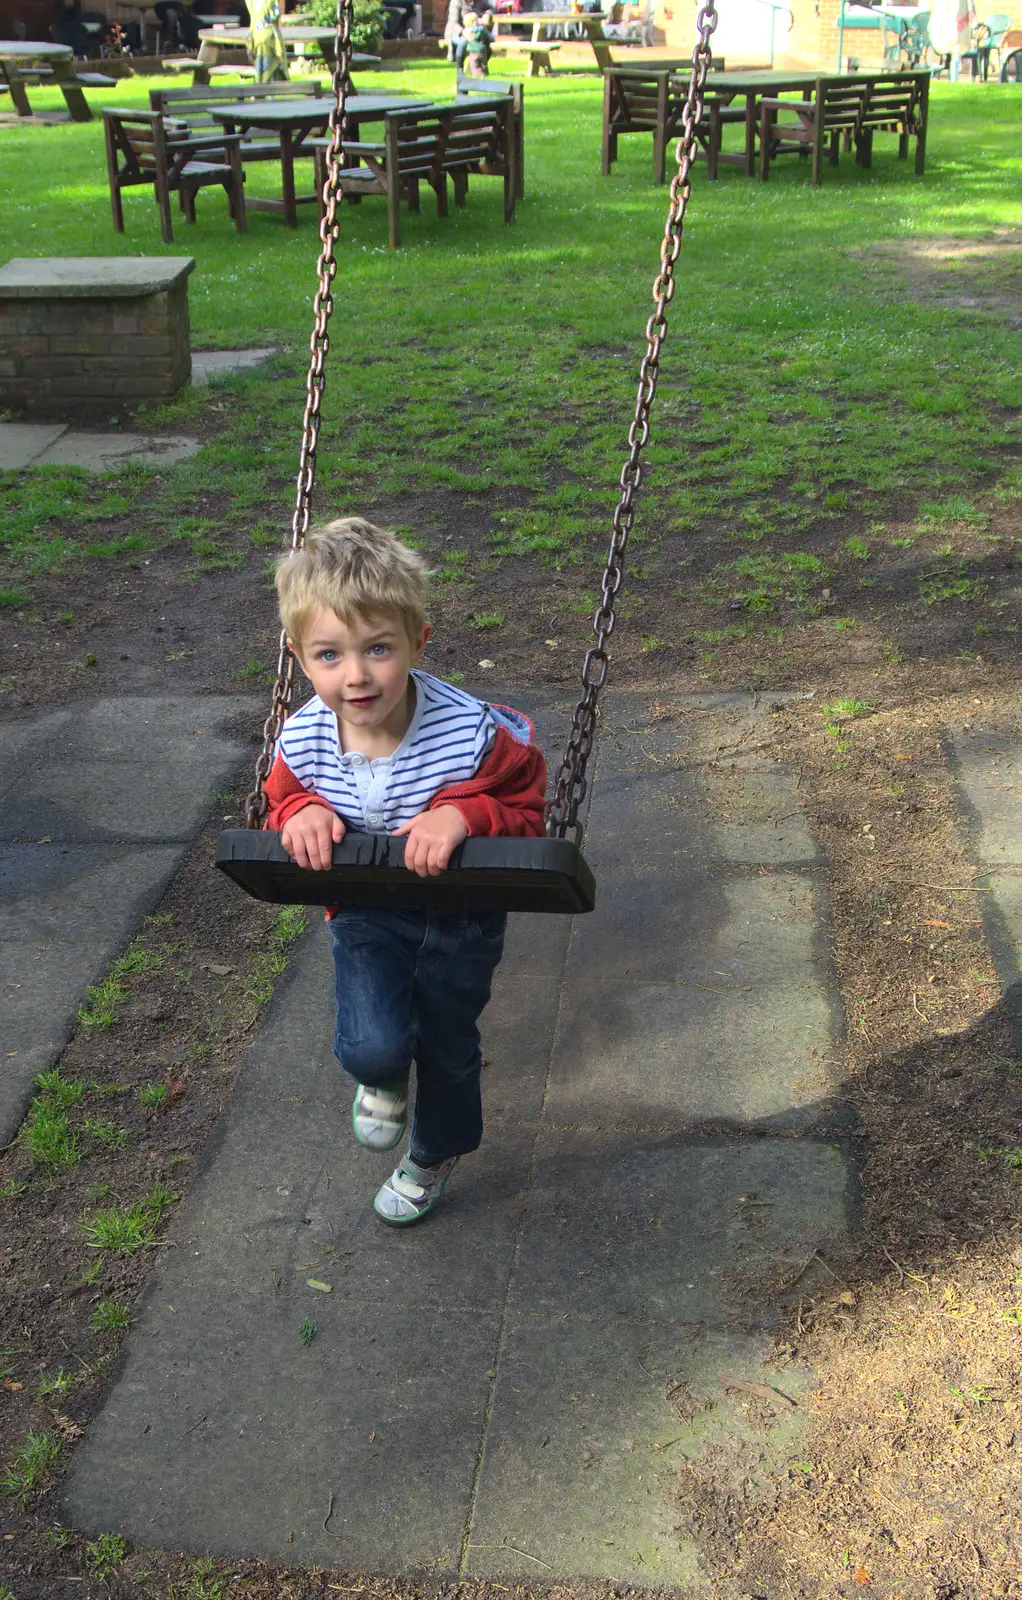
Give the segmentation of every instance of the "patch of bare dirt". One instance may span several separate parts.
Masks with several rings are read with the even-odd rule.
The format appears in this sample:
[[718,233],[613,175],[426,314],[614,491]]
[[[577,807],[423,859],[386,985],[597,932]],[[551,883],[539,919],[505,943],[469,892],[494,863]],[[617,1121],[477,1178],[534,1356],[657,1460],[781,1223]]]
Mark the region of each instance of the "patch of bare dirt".
[[1017,1491],[1022,1463],[1022,1075],[1017,992],[1001,993],[986,936],[983,883],[964,843],[941,729],[964,726],[1019,736],[1020,700],[1017,672],[977,694],[948,694],[932,683],[884,684],[862,673],[847,680],[849,694],[872,699],[874,710],[844,727],[841,750],[812,701],[777,709],[776,752],[799,770],[807,814],[826,855],[837,965],[848,1022],[849,1095],[862,1126],[861,1231],[845,1250],[777,1289],[790,1314],[777,1359],[808,1364],[814,1375],[809,1427],[785,1476],[766,1489],[750,1476],[747,1495],[722,1494],[712,1460],[684,1468],[680,1499],[726,1594],[771,1600],[840,1600],[857,1595],[897,1596],[901,1600],[983,1600],[1022,1593],[1022,1536]]
[[992,229],[981,238],[928,238],[888,241],[851,252],[854,256],[894,268],[910,295],[920,302],[985,313],[1013,328],[1022,326],[1022,231],[1007,229]]

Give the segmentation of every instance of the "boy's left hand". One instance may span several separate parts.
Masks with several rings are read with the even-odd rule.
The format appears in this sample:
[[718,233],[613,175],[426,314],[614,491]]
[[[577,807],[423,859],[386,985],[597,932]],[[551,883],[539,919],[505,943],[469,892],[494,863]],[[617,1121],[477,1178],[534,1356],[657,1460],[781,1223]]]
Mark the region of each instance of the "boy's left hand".
[[436,876],[444,871],[455,848],[468,837],[468,825],[457,806],[444,805],[418,815],[395,830],[395,836],[404,836],[406,841],[404,854],[405,866],[421,876]]

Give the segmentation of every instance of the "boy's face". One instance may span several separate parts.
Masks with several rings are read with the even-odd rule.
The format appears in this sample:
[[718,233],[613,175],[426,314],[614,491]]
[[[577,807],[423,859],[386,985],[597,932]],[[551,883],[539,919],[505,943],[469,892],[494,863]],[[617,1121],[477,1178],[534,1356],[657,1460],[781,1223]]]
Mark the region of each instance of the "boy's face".
[[382,613],[364,619],[356,615],[346,624],[333,611],[323,607],[312,615],[302,642],[292,641],[292,647],[320,699],[351,729],[378,730],[401,740],[409,722],[408,691],[410,669],[420,662],[431,629],[427,625],[413,640],[399,616]]

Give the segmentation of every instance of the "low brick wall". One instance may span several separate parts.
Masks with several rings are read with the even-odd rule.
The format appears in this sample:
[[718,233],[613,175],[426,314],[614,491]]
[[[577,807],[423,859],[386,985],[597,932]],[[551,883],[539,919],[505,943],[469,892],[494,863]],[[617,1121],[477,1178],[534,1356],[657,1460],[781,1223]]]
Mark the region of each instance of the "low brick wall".
[[[62,262],[57,282],[47,270],[56,264],[45,261],[15,261],[0,271],[0,405],[53,416],[107,409],[113,400],[122,405],[169,398],[190,379],[191,365],[187,278],[194,264],[190,258],[114,258],[108,261],[98,258],[81,263]],[[12,282],[33,275],[35,283]]]

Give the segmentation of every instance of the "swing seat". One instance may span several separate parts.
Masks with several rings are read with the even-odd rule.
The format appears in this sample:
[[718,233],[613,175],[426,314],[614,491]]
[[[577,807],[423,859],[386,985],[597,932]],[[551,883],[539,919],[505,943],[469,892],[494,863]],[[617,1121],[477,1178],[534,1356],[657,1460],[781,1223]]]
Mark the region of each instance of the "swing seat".
[[472,911],[574,914],[592,911],[595,903],[595,880],[577,845],[555,838],[470,837],[457,849],[446,871],[435,877],[420,877],[404,868],[404,839],[386,835],[349,833],[334,849],[332,868],[320,871],[298,867],[280,844],[280,834],[271,830],[227,829],[218,836],[215,864],[252,897],[271,903],[321,905],[355,909],[434,911],[439,914]]

